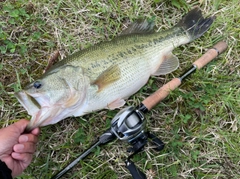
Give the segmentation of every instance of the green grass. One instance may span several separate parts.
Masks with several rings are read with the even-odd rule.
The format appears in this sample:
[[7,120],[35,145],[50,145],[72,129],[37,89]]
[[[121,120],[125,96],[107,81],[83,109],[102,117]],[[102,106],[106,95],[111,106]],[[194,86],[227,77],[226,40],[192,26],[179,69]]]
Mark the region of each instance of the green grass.
[[[206,67],[193,75],[186,81],[166,99],[146,115],[147,121],[147,128],[161,138],[167,144],[162,152],[155,152],[149,144],[143,153],[138,154],[134,159],[138,167],[146,173],[149,179],[168,178],[232,178],[236,179],[240,178],[240,154],[239,146],[240,136],[239,132],[240,124],[240,14],[239,0],[224,1],[220,0],[186,1],[166,1],[160,0],[135,1],[131,0],[115,1],[72,1],[68,0],[62,1],[33,1],[20,0],[18,1],[1,1],[0,6],[0,96],[0,126],[4,127],[21,118],[30,118],[14,96],[13,93],[41,75],[47,64],[48,59],[55,50],[59,49],[61,58],[101,41],[110,40],[119,34],[134,20],[140,18],[155,18],[158,31],[170,28],[179,21],[183,14],[195,6],[199,6],[207,16],[215,14],[217,18],[210,30],[202,37],[191,43],[178,48],[173,51],[179,58],[181,63],[180,68],[173,73],[163,76],[151,78],[148,84],[128,100],[127,105],[137,105],[146,97],[174,77],[179,75],[184,71],[209,48],[219,40],[225,40],[229,46],[226,52]],[[118,111],[101,110],[102,111],[81,117],[66,119],[56,125],[44,127],[41,134],[37,151],[32,163],[29,167],[19,178],[49,178],[91,145],[93,141],[107,129],[112,118]],[[124,162],[127,156],[126,150],[129,145],[119,141],[115,141],[94,151],[92,155],[84,160],[63,178],[103,179],[132,178],[124,166]]]

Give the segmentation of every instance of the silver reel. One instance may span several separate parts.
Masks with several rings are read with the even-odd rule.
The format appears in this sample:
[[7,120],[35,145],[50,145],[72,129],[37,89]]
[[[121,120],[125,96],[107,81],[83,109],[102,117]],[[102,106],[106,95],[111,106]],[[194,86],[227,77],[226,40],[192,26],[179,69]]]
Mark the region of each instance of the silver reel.
[[140,135],[144,133],[145,125],[146,125],[146,121],[144,120],[144,116],[141,111],[135,109],[134,107],[130,106],[131,107],[127,107],[118,112],[116,116],[112,119],[111,124],[111,131],[115,134],[118,139],[123,140],[130,142],[133,141],[139,137]]

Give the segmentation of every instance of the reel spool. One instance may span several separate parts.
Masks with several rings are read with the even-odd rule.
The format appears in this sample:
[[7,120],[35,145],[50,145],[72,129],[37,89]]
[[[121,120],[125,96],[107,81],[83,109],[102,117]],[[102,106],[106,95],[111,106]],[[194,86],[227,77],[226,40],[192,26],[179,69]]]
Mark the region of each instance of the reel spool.
[[119,112],[117,114],[112,120],[111,123],[111,130],[119,140],[127,141],[130,143],[139,137],[144,131],[146,124],[146,122],[143,115],[139,110],[135,110],[135,108],[131,106],[130,106],[123,109]]

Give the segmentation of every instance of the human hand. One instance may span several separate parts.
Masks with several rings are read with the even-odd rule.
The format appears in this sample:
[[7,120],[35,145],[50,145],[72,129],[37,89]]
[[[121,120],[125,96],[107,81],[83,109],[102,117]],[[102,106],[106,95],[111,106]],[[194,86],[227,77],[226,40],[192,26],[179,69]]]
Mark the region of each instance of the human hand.
[[20,175],[27,167],[31,162],[34,153],[36,149],[36,144],[38,139],[37,139],[40,132],[40,128],[36,128],[29,133],[25,134],[23,134],[24,131],[29,121],[23,119],[5,128],[0,129],[0,160],[4,162],[5,162],[8,167],[8,168],[12,170],[12,176],[14,177]]

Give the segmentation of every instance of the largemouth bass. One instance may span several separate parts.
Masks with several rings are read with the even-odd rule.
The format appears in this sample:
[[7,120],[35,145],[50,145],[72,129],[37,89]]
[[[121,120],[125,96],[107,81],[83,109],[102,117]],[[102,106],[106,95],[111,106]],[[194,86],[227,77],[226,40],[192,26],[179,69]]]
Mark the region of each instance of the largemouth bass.
[[103,42],[86,49],[73,54],[54,65],[41,77],[27,86],[24,90],[16,93],[16,96],[23,106],[32,117],[28,129],[30,130],[36,127],[43,126],[56,123],[61,120],[70,116],[81,116],[104,108],[113,109],[123,106],[127,98],[138,91],[141,87],[145,85],[151,75],[160,75],[169,73],[178,68],[179,64],[177,57],[172,54],[172,50],[180,45],[188,43],[201,36],[208,30],[215,17],[204,18],[200,10],[196,8],[187,13],[180,22],[171,29],[161,32],[154,32],[154,23],[146,21],[138,21],[134,23],[119,36],[111,41]]

